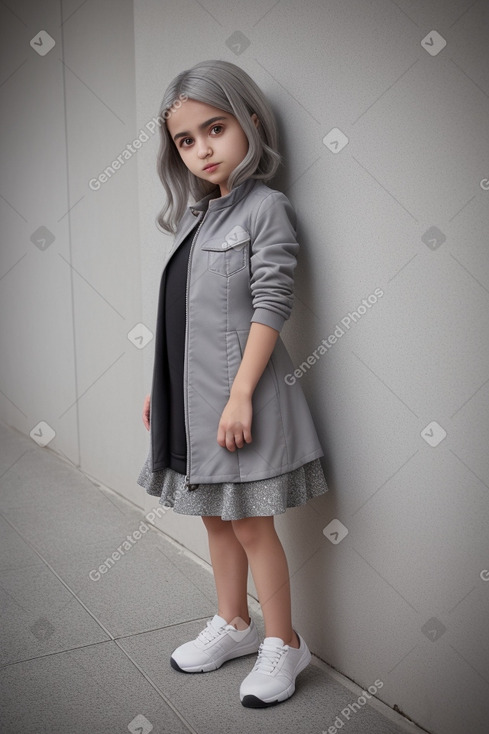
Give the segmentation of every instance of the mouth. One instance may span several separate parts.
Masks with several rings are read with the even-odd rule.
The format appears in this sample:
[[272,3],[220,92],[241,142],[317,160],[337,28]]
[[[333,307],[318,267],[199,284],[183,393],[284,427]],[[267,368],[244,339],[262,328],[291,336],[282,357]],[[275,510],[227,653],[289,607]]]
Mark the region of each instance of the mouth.
[[212,163],[214,164],[209,164],[206,166],[205,166],[203,170],[206,171],[212,171],[218,167],[219,163]]

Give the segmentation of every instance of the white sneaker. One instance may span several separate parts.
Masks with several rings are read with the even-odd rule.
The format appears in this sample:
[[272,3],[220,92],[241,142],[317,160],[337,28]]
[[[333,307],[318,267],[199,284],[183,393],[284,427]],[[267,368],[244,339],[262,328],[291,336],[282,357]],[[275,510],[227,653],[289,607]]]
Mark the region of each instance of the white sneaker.
[[252,618],[249,626],[244,630],[238,630],[217,614],[212,619],[208,621],[205,629],[201,631],[195,640],[183,644],[174,650],[171,656],[171,666],[176,670],[187,673],[206,672],[218,669],[225,661],[258,652],[259,644],[258,634]]
[[295,678],[310,663],[311,654],[303,638],[297,633],[301,646],[297,649],[284,644],[282,638],[272,637],[267,637],[260,646],[256,663],[252,670],[243,681],[240,687],[240,699],[244,707],[257,708],[272,706],[289,698],[295,692]]

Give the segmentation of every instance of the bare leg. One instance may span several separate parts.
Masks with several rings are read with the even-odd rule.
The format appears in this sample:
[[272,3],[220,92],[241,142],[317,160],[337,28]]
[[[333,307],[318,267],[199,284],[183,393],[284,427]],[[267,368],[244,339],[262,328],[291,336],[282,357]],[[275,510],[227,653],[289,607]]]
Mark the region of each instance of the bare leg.
[[236,536],[246,553],[251,569],[265,621],[265,635],[282,638],[284,643],[296,648],[300,647],[298,638],[292,627],[291,614],[290,581],[287,561],[284,550],[275,530],[273,515],[263,517],[252,517],[231,521]]
[[245,551],[236,537],[232,526],[231,521],[224,521],[218,516],[203,516],[202,519],[207,529],[210,555],[213,569],[218,601],[218,614],[239,629],[245,626],[234,618],[240,617],[247,626],[250,622],[247,597],[248,560]]

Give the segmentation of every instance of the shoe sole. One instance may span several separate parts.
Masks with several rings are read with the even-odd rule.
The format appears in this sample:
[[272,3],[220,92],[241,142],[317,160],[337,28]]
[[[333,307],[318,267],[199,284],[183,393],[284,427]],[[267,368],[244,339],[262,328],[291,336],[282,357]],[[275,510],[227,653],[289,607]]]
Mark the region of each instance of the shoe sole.
[[[295,693],[295,679],[294,682],[276,698],[267,700],[258,698],[257,696],[248,694],[244,696],[241,700],[242,705],[249,708],[265,708],[274,706],[290,698]],[[295,675],[295,678],[307,667],[311,661],[310,651],[306,658],[299,666],[298,670]]]
[[257,645],[256,649],[244,651],[232,656],[226,656],[218,661],[213,661],[203,665],[195,666],[184,668],[180,667],[179,665],[173,657],[170,658],[171,667],[175,670],[179,672],[192,674],[193,673],[201,673],[210,672],[219,669],[224,663],[238,658],[257,653],[259,645]]

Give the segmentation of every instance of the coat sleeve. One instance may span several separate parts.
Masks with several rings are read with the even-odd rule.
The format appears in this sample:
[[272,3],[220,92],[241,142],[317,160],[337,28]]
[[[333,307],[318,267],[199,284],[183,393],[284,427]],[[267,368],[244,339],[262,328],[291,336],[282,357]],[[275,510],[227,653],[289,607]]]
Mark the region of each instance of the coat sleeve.
[[296,237],[296,214],[288,198],[281,192],[276,191],[268,195],[259,206],[254,223],[250,262],[252,303],[254,311],[251,321],[265,324],[280,332],[285,321],[289,318],[293,304],[294,274],[299,246]]

